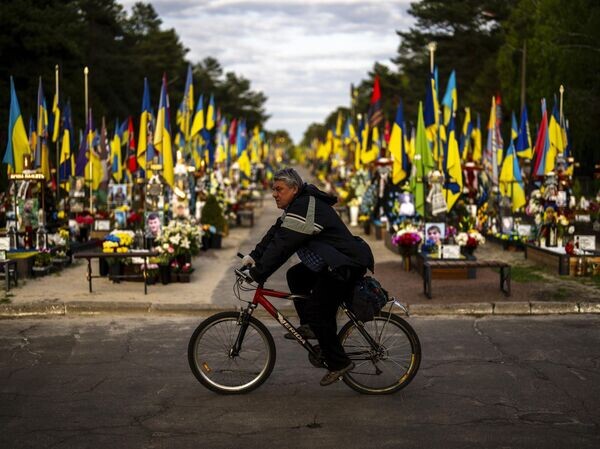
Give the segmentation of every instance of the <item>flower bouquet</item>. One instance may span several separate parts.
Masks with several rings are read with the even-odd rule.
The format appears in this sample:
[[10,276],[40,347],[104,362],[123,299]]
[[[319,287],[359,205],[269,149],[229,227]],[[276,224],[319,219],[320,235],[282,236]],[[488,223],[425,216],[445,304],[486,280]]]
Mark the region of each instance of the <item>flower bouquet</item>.
[[403,258],[405,272],[410,270],[410,256],[416,254],[418,249],[419,244],[423,241],[423,234],[415,227],[410,225],[400,230],[392,237],[392,244],[398,247],[399,251]]
[[455,239],[457,243],[466,254],[472,255],[476,248],[481,244],[485,244],[485,239],[481,233],[476,230],[472,229],[466,232],[462,232],[458,233]]
[[[103,253],[119,253],[119,254],[128,252],[134,241],[134,234],[132,231],[120,230],[115,230],[106,236],[103,242],[102,249]],[[108,265],[108,274],[114,279],[112,280],[119,279],[115,277],[123,274],[124,269],[124,265],[131,263],[131,258],[115,258],[109,257],[104,260]]]
[[189,259],[193,256],[198,254],[201,246],[202,231],[196,226],[190,223],[175,221],[171,221],[168,226],[164,227],[161,236],[155,241],[159,246],[166,250],[173,249],[168,252],[174,256],[184,256]]
[[398,246],[401,253],[413,254],[417,252],[416,251],[419,245],[423,240],[423,234],[418,229],[418,228],[412,225],[409,225],[404,228],[399,230],[392,238],[392,244]]

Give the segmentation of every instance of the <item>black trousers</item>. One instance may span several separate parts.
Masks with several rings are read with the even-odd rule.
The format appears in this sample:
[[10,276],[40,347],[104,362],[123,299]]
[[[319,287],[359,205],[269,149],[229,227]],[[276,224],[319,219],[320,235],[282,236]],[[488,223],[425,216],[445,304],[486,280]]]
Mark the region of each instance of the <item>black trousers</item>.
[[348,268],[343,280],[326,270],[319,273],[312,271],[303,264],[299,263],[288,270],[286,274],[288,283],[291,293],[296,294],[310,295],[310,299],[294,301],[300,320],[300,324],[308,324],[316,335],[323,355],[327,363],[329,370],[335,371],[347,366],[350,362],[337,336],[337,326],[336,317],[338,308],[341,302],[351,294],[356,280],[364,275],[365,269]]

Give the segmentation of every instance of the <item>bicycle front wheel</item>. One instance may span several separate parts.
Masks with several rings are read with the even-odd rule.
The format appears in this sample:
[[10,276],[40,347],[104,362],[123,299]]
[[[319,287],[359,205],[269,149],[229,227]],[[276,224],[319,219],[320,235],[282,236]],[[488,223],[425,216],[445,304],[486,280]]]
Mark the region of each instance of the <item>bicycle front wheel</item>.
[[[364,323],[363,329],[359,329],[355,323],[351,321],[345,324],[338,334],[346,353],[356,366],[352,371],[344,376],[343,381],[353,389],[363,394],[388,394],[393,393],[405,387],[414,377],[420,365],[421,355],[420,343],[417,334],[407,322],[396,315],[382,312],[371,321]],[[371,338],[372,342],[360,331],[367,331]]]
[[188,349],[188,360],[192,371],[199,382],[212,391],[223,394],[236,394],[249,392],[262,384],[269,376],[273,369],[276,357],[276,350],[272,336],[266,327],[254,317],[250,317],[239,351],[234,351],[234,345],[242,329],[239,313],[231,311],[216,314],[208,318],[199,325],[194,332],[189,342]]

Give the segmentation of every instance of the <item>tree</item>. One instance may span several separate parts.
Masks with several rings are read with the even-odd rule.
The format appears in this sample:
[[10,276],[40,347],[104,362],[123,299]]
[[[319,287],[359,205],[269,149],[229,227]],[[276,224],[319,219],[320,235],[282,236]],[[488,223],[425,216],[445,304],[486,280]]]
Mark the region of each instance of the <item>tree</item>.
[[489,98],[497,92],[499,83],[495,67],[496,56],[502,41],[501,23],[507,17],[516,0],[423,0],[412,3],[408,12],[417,19],[416,25],[406,32],[396,32],[401,40],[397,56],[393,61],[397,64],[399,72],[406,76],[402,92],[407,111],[410,116],[416,116],[417,103],[425,98],[425,87],[430,71],[430,63],[427,43],[436,42],[435,63],[439,71],[438,95],[443,95],[450,72],[456,70],[461,104],[470,106],[477,111],[486,111],[489,106]]
[[520,106],[520,76],[523,45],[526,41],[526,103],[529,107],[532,130],[540,118],[539,100],[546,97],[548,109],[552,108],[554,95],[558,95],[559,85],[565,85],[564,114],[570,123],[571,140],[576,160],[583,162],[579,172],[590,176],[595,163],[600,163],[600,152],[597,148],[596,126],[600,121],[600,85],[597,74],[600,70],[600,5],[592,0],[576,0],[569,2],[568,7],[560,0],[521,0],[503,26],[506,31],[506,39],[498,54],[498,65],[503,93],[512,108],[518,110]]

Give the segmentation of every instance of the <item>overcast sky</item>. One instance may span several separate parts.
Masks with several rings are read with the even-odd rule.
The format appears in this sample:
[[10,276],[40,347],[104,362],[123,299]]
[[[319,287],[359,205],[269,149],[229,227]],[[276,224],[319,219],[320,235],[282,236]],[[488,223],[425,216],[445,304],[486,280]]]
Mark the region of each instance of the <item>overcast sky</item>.
[[[271,117],[265,126],[270,130],[287,129],[294,141],[299,142],[307,126],[314,122],[322,122],[332,110],[341,105],[349,105],[350,83],[357,83],[365,77],[376,61],[393,67],[390,59],[395,56],[400,40],[394,31],[408,29],[413,20],[406,12],[411,0],[255,0],[150,0],[163,22],[163,28],[175,28],[184,45],[190,50],[186,58],[194,63],[208,56],[216,57],[226,71],[232,71],[250,80],[252,89],[264,92],[268,98],[266,108]],[[135,0],[121,0],[128,11]],[[203,87],[195,84],[196,92]]]

